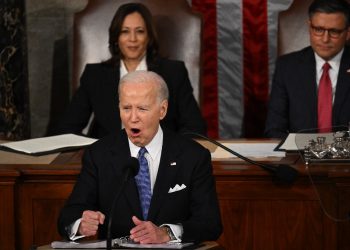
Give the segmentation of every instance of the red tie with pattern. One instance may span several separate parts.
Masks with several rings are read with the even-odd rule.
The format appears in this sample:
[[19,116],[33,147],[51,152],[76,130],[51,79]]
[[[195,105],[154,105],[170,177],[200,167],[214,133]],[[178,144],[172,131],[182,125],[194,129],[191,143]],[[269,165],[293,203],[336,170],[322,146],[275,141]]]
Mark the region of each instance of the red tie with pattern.
[[319,132],[330,132],[332,131],[331,126],[332,128],[332,86],[329,74],[330,65],[326,62],[323,66],[323,72],[319,83],[318,94],[318,126]]

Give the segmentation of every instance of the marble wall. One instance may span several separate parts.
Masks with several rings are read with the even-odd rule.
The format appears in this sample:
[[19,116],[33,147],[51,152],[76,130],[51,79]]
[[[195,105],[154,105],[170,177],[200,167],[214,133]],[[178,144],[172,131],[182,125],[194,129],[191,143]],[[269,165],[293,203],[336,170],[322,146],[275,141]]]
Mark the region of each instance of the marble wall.
[[87,4],[88,0],[0,0],[0,138],[13,140],[45,136],[61,114],[69,101],[71,81],[72,34],[74,13],[81,11]]
[[27,62],[27,51],[26,38],[25,15],[24,0],[2,0],[0,3],[0,138],[14,140],[30,137],[30,131],[29,106],[28,97]]

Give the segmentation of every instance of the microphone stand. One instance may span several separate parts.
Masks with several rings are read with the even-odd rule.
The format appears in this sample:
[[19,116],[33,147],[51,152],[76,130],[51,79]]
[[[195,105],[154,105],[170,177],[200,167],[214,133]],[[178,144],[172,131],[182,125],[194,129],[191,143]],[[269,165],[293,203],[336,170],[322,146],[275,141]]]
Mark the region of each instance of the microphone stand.
[[130,178],[135,176],[138,173],[139,169],[139,163],[137,159],[132,157],[131,158],[129,163],[126,167],[124,175],[124,178],[122,182],[122,185],[118,192],[115,196],[113,200],[112,205],[110,210],[110,214],[107,227],[107,231],[106,244],[107,250],[111,250],[112,249],[112,245],[111,228],[113,217],[113,212],[115,208],[117,201],[125,188],[126,184]]

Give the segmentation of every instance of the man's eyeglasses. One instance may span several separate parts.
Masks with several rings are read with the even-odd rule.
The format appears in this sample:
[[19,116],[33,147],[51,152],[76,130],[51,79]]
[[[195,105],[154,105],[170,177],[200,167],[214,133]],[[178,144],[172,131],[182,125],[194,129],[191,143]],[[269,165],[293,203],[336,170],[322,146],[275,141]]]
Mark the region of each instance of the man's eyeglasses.
[[347,28],[341,29],[326,29],[324,28],[311,25],[311,27],[312,33],[316,36],[323,36],[326,31],[327,31],[328,35],[332,38],[339,38],[342,34],[343,32],[347,30]]

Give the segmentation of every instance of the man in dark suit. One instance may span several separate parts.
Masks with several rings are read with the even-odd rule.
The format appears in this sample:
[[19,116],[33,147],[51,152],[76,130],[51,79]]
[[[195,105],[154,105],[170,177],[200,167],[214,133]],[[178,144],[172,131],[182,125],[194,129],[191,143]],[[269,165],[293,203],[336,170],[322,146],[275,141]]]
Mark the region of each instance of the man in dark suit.
[[[126,75],[121,79],[118,90],[120,114],[124,129],[100,140],[85,150],[83,158],[83,168],[72,193],[61,212],[58,223],[59,232],[62,236],[72,239],[83,236],[91,236],[98,233],[99,238],[106,238],[107,224],[115,194],[121,187],[124,169],[131,157],[138,157],[140,162],[140,170],[136,176],[128,181],[121,195],[115,205],[111,230],[113,238],[127,236],[137,242],[144,243],[160,243],[172,240],[177,241],[193,241],[216,240],[222,232],[222,228],[209,151],[196,142],[188,138],[177,135],[173,132],[162,128],[159,123],[166,116],[168,105],[168,91],[167,86],[162,78],[154,72],[146,71],[136,71]],[[143,157],[140,152],[146,152]]]
[[[350,48],[345,45],[350,36],[350,14],[349,5],[346,1],[340,0],[316,0],[309,6],[309,33],[311,46],[303,49],[300,51],[281,56],[277,61],[273,80],[268,113],[265,130],[266,137],[282,138],[291,133],[308,130],[311,132],[330,132],[330,127],[340,126],[347,127],[350,121]],[[322,78],[326,79],[328,75],[329,89],[328,99],[320,96]],[[328,74],[325,73],[323,66],[326,62],[329,66]],[[329,106],[327,109],[327,100],[329,100]],[[316,129],[312,131],[309,129]]]

